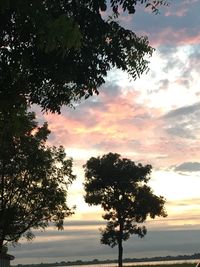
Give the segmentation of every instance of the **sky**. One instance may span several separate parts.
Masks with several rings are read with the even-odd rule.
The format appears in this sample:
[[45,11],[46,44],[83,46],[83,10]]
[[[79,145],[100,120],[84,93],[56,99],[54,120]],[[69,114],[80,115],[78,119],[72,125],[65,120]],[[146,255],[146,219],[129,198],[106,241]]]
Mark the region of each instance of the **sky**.
[[149,62],[149,71],[134,82],[126,73],[116,69],[112,69],[106,78],[106,82],[100,89],[100,95],[92,97],[76,105],[76,109],[62,108],[61,114],[43,114],[37,110],[37,120],[42,121],[48,121],[51,132],[49,139],[49,145],[64,145],[68,157],[72,157],[74,161],[74,172],[78,177],[69,190],[68,202],[71,206],[76,205],[76,214],[65,221],[65,230],[61,232],[51,227],[43,233],[37,232],[35,241],[28,243],[22,239],[22,245],[9,250],[16,258],[12,264],[25,263],[52,262],[65,260],[117,258],[117,250],[100,244],[100,238],[99,229],[104,223],[101,217],[103,213],[100,207],[89,207],[84,202],[84,192],[83,188],[84,174],[82,166],[91,156],[101,156],[109,152],[115,152],[138,163],[153,165],[153,170],[149,184],[153,189],[155,194],[164,196],[167,200],[166,207],[168,218],[157,218],[153,221],[148,220],[146,224],[148,229],[147,237],[141,239],[133,237],[125,243],[124,257],[142,257],[161,256],[198,253],[200,249],[200,196],[199,192],[200,184],[200,158],[199,154],[200,140],[200,124],[199,120],[200,112],[200,18],[200,0],[172,0],[170,6],[161,9],[159,14],[154,15],[138,6],[133,16],[122,15],[119,22],[125,27],[131,29],[139,34],[148,36],[151,46],[156,49]]

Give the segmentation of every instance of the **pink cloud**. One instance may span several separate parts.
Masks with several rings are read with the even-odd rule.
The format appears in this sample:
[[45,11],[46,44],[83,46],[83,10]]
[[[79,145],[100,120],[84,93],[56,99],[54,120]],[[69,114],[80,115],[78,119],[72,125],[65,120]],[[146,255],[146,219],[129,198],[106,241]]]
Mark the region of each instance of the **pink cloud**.
[[165,16],[169,16],[184,17],[190,9],[192,7],[190,6],[198,2],[198,0],[182,0],[180,4],[176,7],[174,7],[174,3],[171,3],[171,4],[165,13]]
[[188,10],[186,7],[182,7],[181,9],[173,11],[174,10],[167,10],[169,11],[165,12],[165,16],[167,17],[174,16],[181,17],[185,16]]
[[[100,105],[89,107],[85,111],[85,118],[80,120],[78,115],[75,117],[71,116],[73,110],[64,114],[58,115],[55,114],[43,115],[47,121],[52,132],[51,143],[57,144],[62,144],[65,146],[86,148],[86,149],[99,143],[110,143],[126,144],[126,140],[138,138],[148,130],[150,131],[154,126],[153,117],[161,114],[158,111],[153,109],[150,111],[141,105],[135,103],[138,96],[134,91],[121,96],[114,97],[104,93],[99,96],[100,100],[104,103],[103,107]],[[77,112],[81,114],[82,110],[81,109]],[[91,122],[95,119],[94,123]]]
[[188,33],[188,29],[184,28],[177,30],[174,29],[170,27],[166,27],[168,28],[163,28],[162,31],[154,33],[146,33],[147,36],[149,36],[150,42],[152,46],[156,47],[162,45],[174,45],[178,46],[187,45],[192,45],[199,44],[200,42],[200,33],[199,31],[192,35],[190,31],[190,33]]
[[[63,109],[62,115],[50,114],[43,115],[45,120],[48,121],[49,127],[52,132],[48,142],[52,145],[63,145],[67,150],[80,151],[81,155],[75,155],[75,160],[88,160],[89,155],[94,156],[93,152],[99,155],[103,153],[114,152],[119,153],[134,160],[152,164],[154,168],[167,167],[176,164],[180,164],[185,161],[199,161],[199,152],[200,142],[198,138],[191,138],[186,128],[184,137],[184,128],[180,133],[182,125],[179,117],[165,117],[162,109],[150,107],[144,103],[137,102],[141,94],[133,90],[128,90],[124,88],[119,89],[115,88],[104,88],[96,99],[92,98],[79,106],[75,110]],[[188,124],[191,129],[191,136],[193,133],[192,124]],[[196,128],[195,136],[200,135]],[[82,161],[81,165],[85,163]],[[176,120],[181,124],[179,125]]]
[[[185,147],[185,143],[178,138],[171,139],[163,129],[165,122],[161,119],[162,111],[158,109],[146,107],[137,103],[138,93],[133,91],[114,97],[104,92],[99,96],[99,100],[103,105],[89,106],[84,109],[76,110],[76,116],[73,116],[73,110],[67,111],[60,115],[51,114],[44,115],[49,124],[52,134],[49,140],[51,145],[58,145],[62,144],[68,150],[71,148],[84,150],[86,151],[94,149],[101,151],[110,152],[110,151],[120,153],[124,156],[128,155],[137,157],[133,160],[142,160],[147,163],[151,163],[156,166],[168,165],[174,162],[178,163],[181,156],[181,160],[188,158],[196,157],[197,147],[199,147],[199,143],[189,147]],[[85,116],[81,117],[81,112],[85,112]]]

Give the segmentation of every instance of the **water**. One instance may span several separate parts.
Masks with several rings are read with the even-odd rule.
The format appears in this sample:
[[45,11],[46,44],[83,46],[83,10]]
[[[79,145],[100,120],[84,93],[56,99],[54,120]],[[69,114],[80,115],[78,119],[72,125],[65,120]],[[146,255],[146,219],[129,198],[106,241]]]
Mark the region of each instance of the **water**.
[[[198,260],[172,260],[170,261],[157,261],[139,262],[134,262],[124,263],[123,266],[132,266],[149,265],[154,265],[173,264],[190,263],[194,263],[194,267]],[[117,265],[117,263],[109,263],[105,264],[99,264],[81,265],[75,265],[61,266],[64,267],[82,267],[86,266],[91,267],[116,267]],[[57,267],[56,265],[55,267]]]

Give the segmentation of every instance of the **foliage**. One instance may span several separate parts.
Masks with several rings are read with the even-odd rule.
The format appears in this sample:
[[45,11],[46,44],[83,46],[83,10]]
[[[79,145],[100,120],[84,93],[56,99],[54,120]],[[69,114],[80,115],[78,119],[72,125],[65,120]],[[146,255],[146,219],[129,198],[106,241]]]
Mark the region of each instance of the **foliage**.
[[[87,98],[94,93],[98,93],[98,88],[104,83],[104,79],[108,72],[112,67],[116,67],[128,72],[134,79],[147,69],[147,57],[151,55],[153,50],[150,46],[146,37],[139,37],[133,32],[122,27],[116,20],[119,15],[120,7],[125,12],[134,13],[136,4],[142,4],[147,8],[151,8],[153,12],[157,12],[159,5],[165,5],[167,1],[143,0],[112,0],[108,1],[102,0],[82,0],[78,1],[74,0],[67,1],[61,0],[46,0],[42,1],[28,0],[0,0],[0,100],[6,102],[12,97],[16,99],[23,96],[31,103],[35,103],[41,105],[43,109],[55,112],[59,112],[62,105],[72,105],[74,101],[78,101],[83,97]],[[106,16],[111,10],[111,15],[107,19]]]
[[101,242],[112,247],[118,245],[119,251],[119,266],[122,266],[122,254],[123,250],[122,246],[122,242],[128,239],[133,234],[143,237],[146,233],[146,227],[142,224],[148,217],[155,218],[155,216],[161,216],[165,217],[166,213],[164,208],[165,200],[162,196],[158,196],[154,195],[152,189],[147,184],[149,180],[152,167],[149,165],[136,164],[129,159],[123,158],[118,154],[109,153],[101,157],[93,158],[89,159],[84,167],[86,180],[84,184],[86,193],[85,197],[85,201],[91,205],[101,205],[106,212],[103,216],[104,219],[108,221],[106,229],[101,230],[102,232]]
[[72,214],[73,210],[66,205],[67,189],[70,184],[75,178],[72,172],[72,159],[67,159],[63,147],[50,147],[46,145],[47,138],[50,132],[46,122],[41,127],[36,123],[34,113],[27,112],[23,105],[19,107],[14,107],[6,111],[1,109],[0,114],[0,251],[2,251],[4,246],[10,243],[15,244],[23,236],[31,240],[34,236],[32,232],[33,229],[44,229],[48,226],[50,222],[54,223],[58,229],[62,229],[64,218]]

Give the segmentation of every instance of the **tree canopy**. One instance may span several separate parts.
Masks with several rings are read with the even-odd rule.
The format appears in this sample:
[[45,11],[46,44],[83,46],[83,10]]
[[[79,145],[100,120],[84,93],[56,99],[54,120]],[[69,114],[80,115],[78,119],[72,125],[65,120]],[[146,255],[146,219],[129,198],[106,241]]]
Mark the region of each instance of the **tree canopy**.
[[103,218],[108,221],[107,226],[102,232],[101,243],[106,244],[112,247],[117,245],[119,253],[118,258],[119,267],[122,267],[122,260],[123,250],[122,241],[126,241],[133,233],[142,238],[147,232],[146,227],[142,224],[146,221],[147,217],[154,218],[157,216],[166,216],[166,212],[164,207],[165,199],[161,196],[156,196],[147,184],[150,178],[151,171],[152,167],[149,165],[136,164],[129,159],[123,158],[118,154],[110,153],[97,158],[93,157],[84,165],[85,173],[85,201],[90,205],[101,205],[105,212]]
[[0,112],[0,252],[4,250],[5,246],[16,243],[23,236],[31,240],[34,236],[32,232],[33,229],[44,229],[48,226],[50,222],[54,223],[58,229],[62,229],[64,218],[72,214],[74,209],[69,208],[66,202],[67,192],[68,187],[75,177],[72,172],[72,159],[67,159],[63,147],[51,147],[46,145],[47,137],[50,132],[46,123],[41,126],[36,123],[34,113],[29,112],[22,106],[18,107],[6,112]]
[[112,67],[116,67],[128,72],[134,78],[144,72],[147,68],[147,56],[151,55],[153,50],[150,46],[146,37],[139,37],[133,31],[126,29],[119,24],[116,19],[119,15],[119,9],[123,9],[123,12],[134,13],[136,5],[141,4],[145,7],[151,8],[153,12],[157,12],[158,6],[168,4],[163,0],[112,0],[108,1],[104,0],[67,0],[46,0],[42,1],[28,0],[5,0],[0,2],[0,99],[5,102],[12,99],[19,100],[23,95],[29,103],[35,103],[40,105],[43,109],[55,112],[59,112],[62,105],[72,105],[74,101],[78,101],[83,97],[87,98],[94,93],[98,93],[98,88],[104,83],[106,74]]

